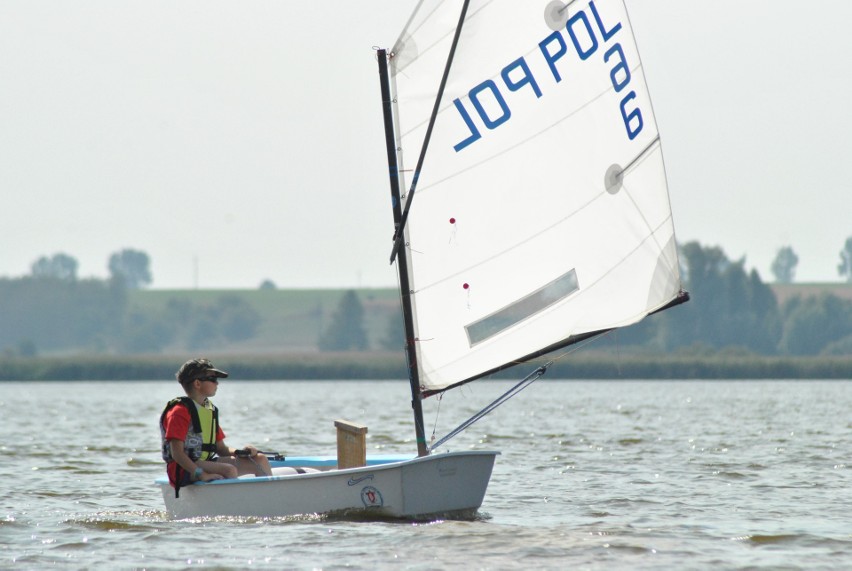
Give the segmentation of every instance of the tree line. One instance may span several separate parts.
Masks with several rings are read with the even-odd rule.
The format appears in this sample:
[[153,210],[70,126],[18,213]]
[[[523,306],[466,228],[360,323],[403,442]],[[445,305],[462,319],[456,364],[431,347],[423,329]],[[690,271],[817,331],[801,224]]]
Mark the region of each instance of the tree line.
[[[746,271],[744,259],[730,260],[720,247],[705,247],[696,241],[680,246],[680,260],[685,289],[690,293],[691,301],[644,320],[638,324],[618,331],[614,337],[620,345],[646,352],[706,353],[722,350],[759,355],[852,355],[852,301],[829,294],[807,297],[794,297],[780,306],[770,286],[762,281],[756,270]],[[350,296],[343,300],[336,316],[334,349],[341,350],[357,347],[346,344],[352,339],[360,339],[360,309],[356,298]],[[386,337],[382,344],[384,348],[395,349],[404,346],[401,319],[395,315],[390,318]],[[852,256],[852,238],[846,243]]]
[[[170,298],[165,304],[145,308],[129,303],[129,290],[151,283],[147,254],[123,250],[110,257],[110,277],[106,280],[77,278],[74,258],[60,254],[34,262],[31,275],[20,278],[0,278],[0,354],[26,356],[47,353],[104,353],[113,354],[158,353],[171,350],[209,350],[256,338],[265,318],[241,296],[225,294],[202,302],[185,297]],[[828,294],[793,298],[781,304],[755,270],[746,271],[744,259],[730,260],[721,249],[690,242],[679,247],[685,288],[693,300],[614,333],[619,346],[637,353],[651,354],[661,352],[698,355],[723,350],[737,354],[774,355],[852,355],[852,301]],[[364,307],[356,290],[345,291],[327,320],[321,310],[316,312],[315,346],[322,351],[402,350],[405,345],[399,309],[387,311],[386,332],[371,339],[367,332]],[[274,288],[274,284],[264,282],[260,289]]]
[[[787,245],[782,247],[778,250],[771,266],[771,271],[775,278],[777,283],[788,284],[795,282],[795,276],[799,258],[791,246]],[[837,267],[838,275],[844,279],[847,283],[852,283],[852,235],[846,239],[843,247],[840,252],[840,261]]]
[[261,316],[240,297],[224,295],[209,303],[194,303],[187,300],[171,299],[165,308],[149,311],[133,307],[128,303],[128,290],[143,288],[151,283],[150,260],[147,254],[137,250],[125,249],[111,255],[108,261],[109,279],[78,279],[78,263],[72,256],[62,253],[41,257],[31,264],[31,274],[20,278],[0,278],[0,352],[7,355],[32,356],[42,352],[141,353],[154,353],[175,345],[189,349],[212,347],[218,344],[239,341],[254,337]]
[[640,323],[633,333],[664,350],[689,350],[739,348],[761,355],[852,355],[852,301],[829,294],[805,297],[797,296],[779,305],[770,287],[762,281],[756,270],[746,271],[744,259],[730,261],[720,247],[704,247],[694,241],[680,247],[681,261],[685,285],[693,300]]
[[105,280],[92,279],[68,280],[51,277],[28,276],[15,279],[0,279],[0,353],[8,355],[31,356],[44,353],[156,353],[172,347],[187,349],[206,349],[255,337],[261,317],[245,300],[233,295],[223,295],[210,302],[201,303],[177,298],[169,300],[164,308],[148,310],[132,306],[128,301],[127,287],[123,281],[113,278]]
[[[124,249],[110,255],[107,266],[109,271],[110,281],[119,282],[122,287],[136,289],[150,285],[152,279],[149,256],[144,252],[132,249]],[[49,257],[44,255],[31,264],[31,277],[36,278],[54,279],[67,282],[75,282],[78,278],[77,272],[79,265],[76,259],[65,253],[57,253]]]

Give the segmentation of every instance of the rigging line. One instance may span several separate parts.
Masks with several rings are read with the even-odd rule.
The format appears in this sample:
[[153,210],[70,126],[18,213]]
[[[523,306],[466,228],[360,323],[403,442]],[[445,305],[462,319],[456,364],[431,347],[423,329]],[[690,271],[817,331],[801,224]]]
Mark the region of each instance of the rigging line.
[[438,419],[440,415],[440,408],[442,401],[443,393],[438,396],[438,404],[437,409],[435,415],[435,420],[433,425],[433,429],[430,441],[434,443],[437,427]]
[[577,0],[568,0],[563,7],[558,10],[561,12],[563,12],[567,10],[569,6],[575,2]]
[[434,450],[454,437],[510,399],[522,390],[543,376],[547,369],[552,364],[552,360],[547,363],[539,367],[495,400],[480,411],[457,427],[452,431],[430,447],[430,453]]
[[[663,224],[658,225],[656,228],[652,227],[645,214],[639,206],[629,188],[625,186],[625,193],[636,212],[644,224],[652,239],[657,248],[657,251],[661,253],[665,252],[665,246],[660,243],[655,232],[661,228]],[[650,157],[650,152],[655,145],[661,151],[661,145],[659,133],[637,156],[620,171],[619,176],[621,177],[633,167],[643,162]],[[668,193],[668,185],[666,181],[665,187],[667,199],[670,201]],[[670,209],[669,214],[664,223],[672,218]],[[674,276],[674,272],[669,272],[669,276]],[[674,237],[674,228],[672,228],[672,234]]]
[[569,346],[563,351],[557,355],[551,357],[551,362],[556,362],[568,356],[590,344],[610,335],[616,329],[610,329],[602,332],[601,334],[585,339],[578,343]]
[[657,135],[641,150],[628,164],[623,167],[619,173],[619,175],[623,175],[642,159],[644,161],[651,149],[660,141],[660,136],[658,132]]
[[[623,176],[635,166],[640,164],[650,157],[650,152],[655,146],[659,148],[661,154],[661,143],[659,133],[633,160],[619,170],[618,174],[623,183]],[[637,203],[629,189],[625,187],[627,196],[642,220],[649,231],[653,231],[644,213]],[[664,177],[664,188],[668,191],[668,184]],[[667,191],[665,196],[671,203]]]
[[[408,28],[419,10],[425,2],[421,1],[410,18],[399,38],[391,51],[391,57],[395,56],[396,49],[402,39],[407,36],[409,38],[414,37],[420,29],[435,13],[439,11],[445,2],[443,0],[431,6],[432,9],[422,18],[419,26],[410,33],[407,33]],[[418,50],[417,54],[406,63],[400,66],[395,67],[395,73],[403,73],[406,68],[423,55],[427,53],[437,46],[448,36],[454,31],[451,30],[436,39],[422,50]],[[495,0],[489,0],[483,4],[480,8],[470,14],[467,20],[470,21],[480,12]],[[418,126],[424,124],[418,122]],[[403,46],[406,44],[402,41]]]
[[415,170],[410,189],[407,195],[406,203],[396,233],[390,259],[390,263],[392,264],[401,245],[404,240],[404,230],[411,204],[412,204],[417,183],[425,158],[445,88],[466,15],[470,0],[465,0],[461,10],[459,20],[447,60],[427,130]]

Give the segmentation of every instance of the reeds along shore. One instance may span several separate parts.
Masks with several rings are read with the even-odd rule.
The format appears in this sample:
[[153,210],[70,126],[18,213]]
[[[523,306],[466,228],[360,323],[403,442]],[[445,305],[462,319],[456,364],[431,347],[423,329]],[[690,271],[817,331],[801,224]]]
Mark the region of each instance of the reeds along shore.
[[[590,355],[572,355],[557,359],[547,371],[546,379],[596,379],[605,380],[660,379],[688,380],[697,379],[815,379],[852,380],[852,356],[783,357],[712,355],[707,356],[594,354]],[[228,370],[233,380],[407,380],[404,358],[397,352],[336,353],[314,353],[254,356],[233,354],[206,355]],[[152,355],[138,356],[0,357],[0,381],[80,381],[93,380],[116,381],[172,379],[178,366],[186,359],[187,355]],[[514,367],[496,374],[492,378],[519,379],[546,360],[541,360]]]

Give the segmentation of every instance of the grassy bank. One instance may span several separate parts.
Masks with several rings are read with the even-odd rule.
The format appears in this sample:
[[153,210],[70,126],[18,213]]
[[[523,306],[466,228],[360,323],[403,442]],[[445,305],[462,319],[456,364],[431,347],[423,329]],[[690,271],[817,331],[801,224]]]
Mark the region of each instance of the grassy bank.
[[[593,354],[572,356],[554,363],[547,373],[547,378],[616,380],[623,379],[824,379],[852,380],[852,357],[773,357],[714,355],[706,356],[670,356]],[[401,354],[392,352],[345,353],[310,353],[263,355],[229,354],[208,355],[217,365],[229,371],[234,380],[259,380],[406,379],[407,375]],[[54,380],[59,381],[90,380],[171,380],[186,356],[80,356],[66,357],[0,358],[0,381]],[[500,373],[501,378],[521,378],[536,366],[528,364]]]
[[[247,340],[206,348],[204,353],[214,350],[235,354],[272,354],[316,351],[321,333],[329,326],[331,318],[346,290],[338,289],[282,289],[278,290],[134,290],[129,293],[130,310],[153,315],[165,313],[170,304],[190,303],[195,307],[214,305],[216,300],[225,296],[239,299],[253,309],[260,317],[255,336]],[[389,319],[394,318],[399,322],[398,294],[395,289],[358,289],[357,293],[364,310],[364,327],[372,348],[378,348],[387,334]],[[166,349],[164,353],[182,353],[187,347],[173,346]]]

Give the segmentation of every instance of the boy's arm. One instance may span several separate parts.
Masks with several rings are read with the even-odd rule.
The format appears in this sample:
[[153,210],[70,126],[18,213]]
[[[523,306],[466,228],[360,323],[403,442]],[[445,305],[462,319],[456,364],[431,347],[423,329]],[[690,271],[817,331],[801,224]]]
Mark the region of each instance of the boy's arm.
[[195,470],[200,467],[194,463],[185,451],[184,442],[175,439],[173,440],[169,440],[171,455],[175,462],[185,470],[191,474],[194,474]]
[[[220,456],[236,456],[236,449],[228,447],[222,439],[217,442],[217,454]],[[254,446],[250,445],[246,445],[243,450],[248,450],[249,454],[247,455],[251,457],[255,457],[260,453]]]
[[217,440],[216,445],[217,449],[217,453],[219,456],[226,457],[235,456],[235,450],[231,448],[226,444],[224,440]]
[[[192,474],[192,480],[208,481],[212,479],[217,479],[222,477],[220,475],[206,472],[198,465],[193,461],[185,451],[184,442],[179,440],[174,439],[169,441],[171,455],[175,462],[190,474]],[[196,477],[196,469],[202,469],[200,478]]]

